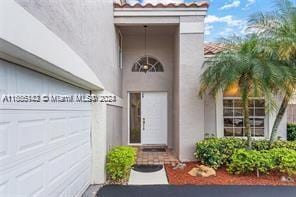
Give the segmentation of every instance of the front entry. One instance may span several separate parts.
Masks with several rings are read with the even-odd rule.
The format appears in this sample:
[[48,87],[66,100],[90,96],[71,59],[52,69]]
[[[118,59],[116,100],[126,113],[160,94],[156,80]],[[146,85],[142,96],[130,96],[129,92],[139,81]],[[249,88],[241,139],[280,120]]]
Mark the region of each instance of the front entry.
[[167,92],[142,92],[140,93],[130,93],[130,144],[155,145],[167,145]]

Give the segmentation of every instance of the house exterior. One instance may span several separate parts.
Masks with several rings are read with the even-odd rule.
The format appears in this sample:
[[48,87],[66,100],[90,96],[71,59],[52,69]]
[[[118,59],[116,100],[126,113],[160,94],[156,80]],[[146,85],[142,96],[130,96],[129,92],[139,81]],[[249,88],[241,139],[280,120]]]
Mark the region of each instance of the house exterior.
[[[4,0],[0,2],[0,96],[11,94],[61,95],[92,94],[101,96],[100,98],[116,98],[109,102],[85,102],[81,103],[55,102],[0,102],[0,196],[18,195],[37,196],[79,196],[91,184],[105,182],[105,155],[111,147],[119,145],[148,146],[166,146],[173,150],[180,162],[193,160],[194,143],[208,136],[232,136],[243,137],[243,133],[240,101],[235,91],[222,93],[215,99],[208,95],[203,99],[198,97],[199,82],[205,59],[220,51],[222,46],[209,43],[204,45],[204,21],[209,4],[205,2],[186,4],[131,5],[120,2],[115,3],[105,0],[81,1],[82,0],[60,1]],[[265,102],[260,98],[254,98],[250,103],[254,135],[258,138],[268,138],[274,119],[274,114],[267,115],[263,107]],[[280,137],[286,138],[286,116],[280,126]]]

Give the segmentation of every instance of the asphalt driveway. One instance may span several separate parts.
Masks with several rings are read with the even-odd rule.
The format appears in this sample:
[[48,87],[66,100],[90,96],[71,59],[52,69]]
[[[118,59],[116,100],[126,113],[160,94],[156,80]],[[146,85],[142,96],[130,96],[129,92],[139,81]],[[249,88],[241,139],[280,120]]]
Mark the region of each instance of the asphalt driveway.
[[96,197],[296,197],[296,187],[280,186],[276,187],[270,186],[200,186],[188,185],[182,186],[164,185],[130,186],[106,185],[99,190]]

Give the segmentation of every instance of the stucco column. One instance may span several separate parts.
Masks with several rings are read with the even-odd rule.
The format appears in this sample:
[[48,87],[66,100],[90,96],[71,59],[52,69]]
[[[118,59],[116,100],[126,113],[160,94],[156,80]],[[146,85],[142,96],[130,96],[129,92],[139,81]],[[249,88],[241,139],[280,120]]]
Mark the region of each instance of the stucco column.
[[180,17],[180,27],[179,44],[180,48],[179,57],[179,106],[180,113],[179,118],[179,157],[181,161],[194,160],[195,143],[204,138],[204,101],[198,96],[198,92],[200,85],[200,77],[204,60],[204,16],[186,16],[184,17]]
[[91,180],[92,184],[100,184],[104,183],[106,179],[105,168],[106,157],[107,149],[107,119],[106,121],[107,113],[107,105],[104,103],[93,103],[92,106],[92,128],[91,132],[92,144],[92,175]]

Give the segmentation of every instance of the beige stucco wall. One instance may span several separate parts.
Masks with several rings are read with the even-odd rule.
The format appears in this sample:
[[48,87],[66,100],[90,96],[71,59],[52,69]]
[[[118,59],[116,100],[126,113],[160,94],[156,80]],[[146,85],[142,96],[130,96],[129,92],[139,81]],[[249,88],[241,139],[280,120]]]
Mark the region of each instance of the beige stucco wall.
[[179,79],[179,75],[180,71],[179,66],[179,61],[180,61],[179,57],[180,49],[179,51],[180,41],[180,30],[179,26],[176,32],[175,31],[174,40],[174,72],[173,76],[174,76],[173,82],[174,86],[173,105],[173,129],[174,133],[173,134],[173,148],[176,155],[179,155],[179,146],[180,144],[179,139],[180,132],[179,127],[180,129],[179,120],[180,116],[179,115],[180,110],[179,99],[179,88],[180,84]]
[[200,140],[204,139],[204,103],[202,99],[198,97],[198,90],[200,86],[200,80],[201,70],[203,63],[204,59],[203,50],[203,45],[204,39],[203,34],[180,34],[180,62],[179,81],[180,85],[179,90],[179,103],[180,107],[179,122],[179,131],[180,135],[179,141],[180,147],[179,156],[180,160],[184,161],[189,160],[194,160],[194,155],[195,143]]
[[51,0],[46,1],[32,0],[14,0],[18,3],[64,41],[88,64],[102,82],[105,89],[115,94],[120,96],[121,92],[121,70],[118,65],[117,51],[116,32],[114,24],[113,11],[113,1],[99,0],[86,1],[82,0],[65,0],[61,1]]
[[202,28],[197,31],[192,29],[182,29],[183,26],[187,26],[195,22],[202,22],[205,18],[202,16],[180,16],[180,21],[179,56],[179,68],[177,68],[179,72],[177,75],[179,75],[179,83],[178,100],[177,104],[179,105],[179,118],[174,120],[179,122],[175,123],[180,127],[176,129],[179,130],[179,158],[181,161],[194,160],[195,143],[204,138],[205,127],[204,126],[204,101],[198,96],[198,92],[200,85],[200,77],[204,60],[204,36]]
[[172,148],[173,142],[173,78],[174,56],[174,39],[173,34],[171,35],[160,34],[154,35],[149,35],[147,47],[147,54],[157,59],[163,64],[164,68],[164,72],[155,73],[131,72],[132,67],[136,60],[144,55],[144,34],[139,35],[137,34],[135,35],[123,35],[124,39],[123,44],[123,80],[122,84],[123,86],[122,90],[123,100],[124,105],[123,110],[123,143],[127,145],[128,141],[128,92],[147,91],[163,91],[168,92],[168,146]]
[[208,137],[216,136],[217,135],[216,128],[216,103],[214,98],[210,95],[205,95],[204,100],[204,112],[205,130],[205,138],[207,134]]
[[117,106],[107,105],[107,150],[110,150],[112,147],[121,145],[122,133],[122,108]]

